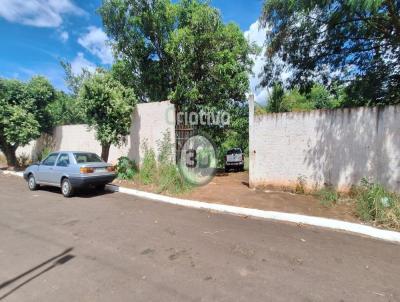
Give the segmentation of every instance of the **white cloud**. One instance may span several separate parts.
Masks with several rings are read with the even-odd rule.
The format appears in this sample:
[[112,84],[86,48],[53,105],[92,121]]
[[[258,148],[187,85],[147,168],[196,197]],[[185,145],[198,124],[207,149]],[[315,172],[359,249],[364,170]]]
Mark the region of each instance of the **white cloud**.
[[112,64],[114,60],[112,50],[109,44],[108,38],[104,31],[100,28],[93,26],[88,27],[88,32],[83,35],[78,39],[78,43],[85,48],[92,54],[98,57],[102,64]]
[[85,58],[83,53],[79,52],[76,57],[72,60],[71,65],[71,69],[74,74],[78,74],[77,75],[82,73],[82,69],[85,69],[89,71],[90,72],[94,72],[96,68],[96,65]]
[[64,43],[68,41],[69,37],[69,35],[67,31],[62,31],[61,33],[60,31],[60,36],[59,36],[62,42]]
[[61,25],[63,21],[62,16],[63,14],[84,15],[85,11],[78,7],[70,0],[1,0],[0,11],[0,16],[11,22],[19,23],[32,26],[41,27],[57,27]]
[[[255,97],[255,101],[260,104],[264,105],[267,103],[271,89],[263,87],[259,87],[260,81],[261,81],[260,76],[263,70],[264,66],[266,62],[265,56],[266,50],[266,46],[265,44],[267,31],[271,29],[267,26],[268,27],[261,27],[258,20],[249,26],[251,27],[244,34],[250,43],[254,43],[262,49],[259,55],[253,55],[252,57],[254,64],[252,70],[252,75],[250,75],[250,85],[251,91]],[[280,76],[283,83],[290,77],[291,73],[291,68],[280,59],[278,58],[273,58],[274,64],[278,64],[284,67]]]
[[262,50],[259,55],[252,55],[252,59],[254,63],[250,77],[250,88],[255,97],[255,101],[261,104],[265,104],[267,99],[268,89],[266,88],[258,87],[260,82],[259,76],[262,71],[265,64],[265,56],[264,58],[265,50],[264,41],[265,41],[267,29],[265,28],[260,28],[258,20],[254,23],[250,27],[244,34],[250,43],[254,43],[258,46],[262,48]]

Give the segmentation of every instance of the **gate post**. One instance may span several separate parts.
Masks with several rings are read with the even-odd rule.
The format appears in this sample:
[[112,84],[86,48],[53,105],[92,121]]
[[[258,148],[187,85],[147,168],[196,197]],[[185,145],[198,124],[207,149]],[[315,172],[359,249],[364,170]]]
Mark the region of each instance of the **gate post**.
[[252,188],[254,187],[253,180],[254,167],[255,161],[256,151],[254,148],[254,135],[253,131],[254,125],[254,95],[252,94],[248,96],[249,114],[249,187]]

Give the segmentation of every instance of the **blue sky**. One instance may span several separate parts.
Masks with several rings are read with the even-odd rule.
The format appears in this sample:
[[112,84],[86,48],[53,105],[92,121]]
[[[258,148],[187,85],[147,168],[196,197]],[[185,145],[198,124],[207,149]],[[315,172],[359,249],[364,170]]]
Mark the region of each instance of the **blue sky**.
[[[101,19],[95,10],[101,5],[101,0],[89,0],[85,1],[71,0],[2,0],[0,7],[0,35],[3,40],[3,45],[0,49],[0,77],[17,78],[23,80],[29,79],[32,75],[41,74],[45,76],[59,89],[66,90],[64,79],[64,73],[59,63],[60,59],[70,61],[74,71],[78,72],[82,67],[93,68],[98,65],[108,66],[112,61],[112,56],[109,48],[106,43],[107,38],[103,32]],[[259,33],[255,32],[255,24],[261,12],[262,0],[212,0],[211,4],[219,9],[225,22],[232,21],[237,22],[243,31],[248,31],[253,23],[253,33],[247,33],[248,35],[260,38]]]

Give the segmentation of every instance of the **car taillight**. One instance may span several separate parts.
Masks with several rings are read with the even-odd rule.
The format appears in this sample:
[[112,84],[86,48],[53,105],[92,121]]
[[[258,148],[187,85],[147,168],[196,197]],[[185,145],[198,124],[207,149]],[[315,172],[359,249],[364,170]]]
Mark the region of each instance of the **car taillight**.
[[225,161],[227,161],[227,155],[225,155]]
[[242,154],[242,161],[244,161],[244,154]]
[[110,172],[114,172],[115,171],[115,167],[113,166],[109,166],[108,168],[107,166],[107,171]]
[[80,173],[85,174],[92,173],[94,172],[94,168],[86,167],[81,167],[80,169]]

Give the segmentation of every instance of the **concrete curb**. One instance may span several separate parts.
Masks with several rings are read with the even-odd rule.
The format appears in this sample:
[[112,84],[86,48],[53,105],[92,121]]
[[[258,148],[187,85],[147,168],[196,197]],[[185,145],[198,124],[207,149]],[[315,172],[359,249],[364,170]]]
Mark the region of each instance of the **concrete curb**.
[[[266,211],[255,209],[218,204],[209,203],[166,196],[113,185],[107,185],[106,190],[113,192],[117,192],[147,199],[159,202],[199,209],[208,210],[242,216],[247,216],[302,224],[344,231],[393,242],[400,243],[400,232],[385,230],[380,229],[365,225],[326,218],[287,213],[270,211]],[[1,171],[2,174],[23,177],[23,172],[5,171]]]
[[10,175],[14,176],[23,177],[23,172],[10,171],[4,170],[5,171],[1,170],[0,170],[1,171],[0,173],[6,175]]
[[187,207],[237,215],[268,219],[309,225],[354,233],[393,242],[400,243],[400,232],[384,230],[365,225],[326,218],[287,213],[254,209],[218,204],[209,203],[166,196],[113,185],[108,185],[107,190],[114,192],[118,192],[155,201]]

